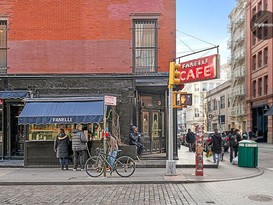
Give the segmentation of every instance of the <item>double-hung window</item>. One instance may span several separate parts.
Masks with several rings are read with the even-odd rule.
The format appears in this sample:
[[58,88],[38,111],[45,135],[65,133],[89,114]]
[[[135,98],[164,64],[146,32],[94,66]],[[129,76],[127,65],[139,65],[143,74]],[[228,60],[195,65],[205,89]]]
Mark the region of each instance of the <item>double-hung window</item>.
[[158,42],[157,37],[158,37],[157,33],[158,31],[157,20],[155,19],[137,19],[133,20],[133,68],[135,73],[142,73],[157,72],[157,56]]
[[7,21],[4,20],[0,20],[0,71],[1,73],[6,72],[7,64]]

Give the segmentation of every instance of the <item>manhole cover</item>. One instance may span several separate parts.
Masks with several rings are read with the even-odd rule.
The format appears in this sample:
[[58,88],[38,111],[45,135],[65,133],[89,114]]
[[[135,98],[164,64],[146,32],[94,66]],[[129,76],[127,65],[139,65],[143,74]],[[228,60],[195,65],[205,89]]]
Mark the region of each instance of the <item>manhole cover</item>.
[[250,199],[256,201],[265,202],[272,201],[272,197],[267,195],[252,195],[248,197]]

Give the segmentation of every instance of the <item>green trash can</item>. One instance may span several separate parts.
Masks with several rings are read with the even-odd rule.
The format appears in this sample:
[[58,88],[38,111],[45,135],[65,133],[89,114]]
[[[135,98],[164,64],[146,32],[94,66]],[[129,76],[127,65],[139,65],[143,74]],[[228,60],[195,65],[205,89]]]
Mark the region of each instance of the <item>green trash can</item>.
[[238,153],[238,166],[241,167],[249,167],[254,168],[252,167],[257,167],[258,163],[258,146],[257,142],[250,140],[243,140],[239,142]]

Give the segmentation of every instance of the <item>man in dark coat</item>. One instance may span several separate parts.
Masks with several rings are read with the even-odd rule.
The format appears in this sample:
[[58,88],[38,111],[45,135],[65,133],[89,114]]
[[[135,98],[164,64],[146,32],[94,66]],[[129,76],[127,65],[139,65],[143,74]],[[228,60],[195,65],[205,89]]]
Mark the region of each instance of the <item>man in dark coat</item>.
[[69,148],[70,142],[69,137],[65,134],[64,129],[63,130],[61,127],[60,132],[56,137],[55,141],[54,142],[54,151],[56,152],[56,156],[59,160],[60,166],[61,164],[61,168],[63,171],[65,167],[67,171],[68,170],[68,166]]
[[84,171],[84,167],[86,158],[87,140],[88,141],[82,130],[82,126],[81,124],[77,124],[75,129],[72,132],[72,148],[74,155],[74,162],[73,171],[77,171],[77,168],[80,161],[81,171]]
[[132,145],[136,145],[137,149],[137,153],[139,157],[141,156],[144,148],[143,144],[143,140],[141,139],[141,135],[138,131],[138,128],[135,126],[131,126],[131,129],[129,135],[129,144]]
[[239,129],[236,129],[232,134],[231,133],[229,137],[230,149],[230,163],[232,163],[234,157],[235,158],[237,157],[239,141],[243,140],[242,139],[242,138],[239,132]]
[[190,152],[194,151],[195,143],[195,134],[190,130],[192,129],[188,129],[188,131],[186,135],[186,140],[189,146],[189,152]]
[[222,147],[221,149],[222,143],[222,138],[219,132],[218,133],[218,129],[215,129],[215,133],[212,136],[212,140],[211,142],[212,146],[211,150],[213,154],[213,159],[215,164],[219,165],[220,159],[220,155],[222,151]]

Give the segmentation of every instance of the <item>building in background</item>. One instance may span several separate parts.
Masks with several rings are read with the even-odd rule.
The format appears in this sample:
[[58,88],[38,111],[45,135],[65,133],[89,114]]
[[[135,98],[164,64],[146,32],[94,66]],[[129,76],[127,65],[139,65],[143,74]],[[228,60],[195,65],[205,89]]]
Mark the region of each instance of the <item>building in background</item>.
[[[56,103],[56,98],[62,98],[62,104],[72,101],[74,106],[78,105],[74,100],[82,102],[88,98],[98,98],[107,95],[117,97],[117,105],[108,110],[111,116],[107,121],[109,127],[120,139],[122,143],[127,143],[131,123],[137,125],[144,134],[146,152],[165,152],[167,131],[166,113],[168,70],[169,64],[176,56],[176,0],[163,0],[159,2],[152,0],[148,0],[144,2],[136,0],[126,1],[103,1],[99,0],[85,1],[64,1],[42,0],[30,1],[2,0],[0,8],[0,91],[1,106],[0,115],[0,158],[5,159],[26,159],[29,155],[33,164],[49,164],[56,161],[53,149],[53,141],[60,127],[64,127],[69,135],[73,125],[76,121],[65,118],[54,118],[55,123],[49,124],[39,118],[33,118],[31,122],[18,122],[18,117],[24,109],[29,116],[35,113],[25,110],[25,99],[32,99],[32,102],[26,101],[28,105],[38,105],[47,102]],[[86,129],[91,129],[99,142],[102,131],[101,122],[93,123],[86,125]],[[54,112],[48,115],[51,120],[54,116]],[[37,112],[44,107],[38,107]],[[48,112],[53,110],[48,107]],[[71,107],[68,111],[75,109]]]
[[229,16],[230,20],[230,24],[228,26],[228,30],[230,33],[230,39],[228,42],[228,47],[231,52],[231,56],[229,60],[231,67],[231,86],[229,92],[228,98],[230,106],[229,115],[230,125],[232,128],[236,128],[243,132],[247,131],[246,128],[246,120],[247,122],[246,113],[246,103],[245,99],[246,89],[246,58],[246,25],[245,21],[246,13],[246,0],[237,0],[236,7],[232,11]]
[[[246,25],[247,37],[246,35],[247,54],[246,87],[247,88],[246,97],[247,129],[255,132],[260,141],[271,143],[273,143],[273,129],[272,112],[268,115],[264,115],[273,104],[273,64],[272,53],[273,49],[272,28],[272,22],[273,2],[268,0],[247,0]],[[259,25],[265,25],[263,26],[257,26]]]
[[205,101],[206,93],[211,90],[219,86],[230,78],[229,76],[230,72],[230,65],[226,64],[225,64],[221,66],[220,67],[220,79],[215,79],[207,81],[203,81],[190,83],[185,84],[183,91],[188,93],[192,93],[192,106],[189,106],[178,112],[178,118],[181,118],[181,127],[184,132],[188,129],[192,129],[194,132],[200,125],[206,132],[207,126],[205,123],[206,121],[207,112],[206,114]]
[[211,90],[206,92],[205,97],[205,101],[204,106],[205,114],[204,123],[206,127],[205,126],[205,131],[213,131],[217,128],[220,132],[230,130],[231,126],[230,117],[230,111],[232,108],[231,102],[229,96],[229,92],[227,92],[231,89],[232,81],[233,80],[228,80],[215,88]]

